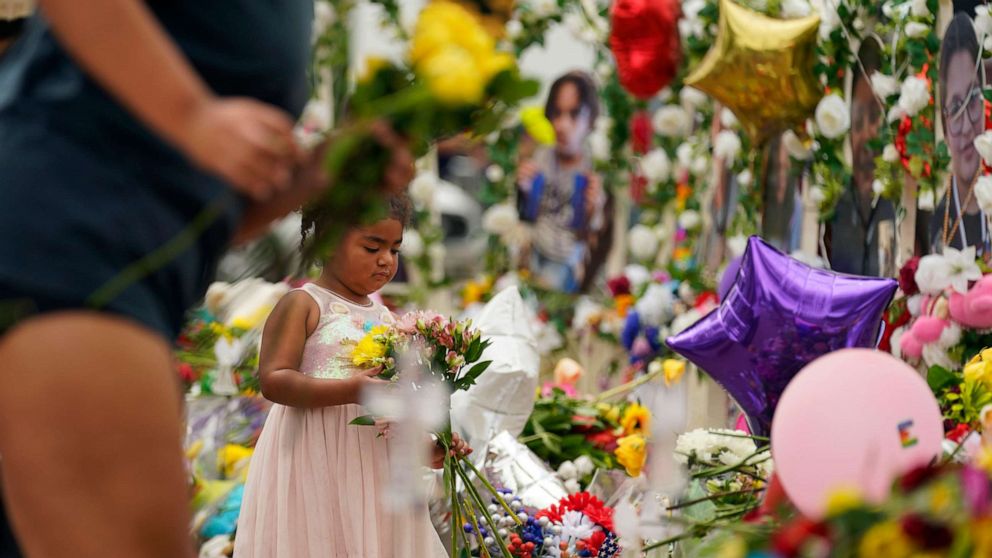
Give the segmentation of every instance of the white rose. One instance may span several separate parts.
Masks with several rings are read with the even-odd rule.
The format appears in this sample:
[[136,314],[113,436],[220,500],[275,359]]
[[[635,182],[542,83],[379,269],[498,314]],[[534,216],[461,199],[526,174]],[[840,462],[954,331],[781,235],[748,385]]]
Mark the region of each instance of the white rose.
[[938,254],[932,254],[921,257],[917,270],[914,277],[919,288],[922,293],[934,295],[941,293],[950,285],[950,277],[951,271],[950,266],[945,260],[943,256]]
[[438,180],[437,176],[429,172],[422,172],[416,176],[409,187],[409,194],[414,204],[421,208],[428,208],[433,206],[434,196],[438,184]]
[[992,164],[992,131],[986,131],[975,139],[973,143],[978,152],[984,160],[986,164]]
[[918,200],[918,209],[924,211],[933,211],[935,207],[935,192],[932,190],[927,190],[919,193]]
[[912,0],[910,10],[911,15],[915,17],[925,18],[931,15],[927,5],[927,0]]
[[744,170],[737,175],[737,181],[739,185],[743,187],[747,187],[751,185],[753,178],[752,174],[750,170]]
[[826,200],[827,196],[826,192],[823,187],[819,186],[814,186],[811,190],[810,196],[813,202],[818,205],[822,203]]
[[573,12],[569,12],[563,18],[562,23],[574,36],[579,37],[585,27],[585,20],[580,14]]
[[679,284],[678,291],[678,295],[681,300],[687,304],[692,304],[695,300],[696,294],[690,283],[686,281],[684,281]]
[[683,229],[688,231],[695,230],[700,225],[701,221],[700,215],[697,211],[689,209],[682,212],[678,218],[678,225]]
[[671,163],[666,153],[663,149],[658,148],[651,151],[644,156],[641,161],[641,171],[647,180],[652,183],[656,183],[666,181],[670,177],[671,169]]
[[975,8],[975,12],[974,25],[977,32],[981,35],[992,35],[992,18],[989,11],[988,6],[986,6],[981,4]]
[[424,252],[424,242],[422,237],[418,231],[414,229],[407,229],[404,233],[401,251],[404,256],[412,259],[422,256]]
[[693,110],[698,108],[706,102],[708,98],[706,94],[695,88],[686,86],[681,89],[679,95],[681,104],[689,110]]
[[505,235],[512,231],[519,221],[517,210],[512,206],[508,204],[497,204],[486,210],[482,219],[482,226],[485,231],[491,234],[498,235]]
[[659,327],[672,318],[673,296],[670,288],[656,283],[653,283],[648,286],[643,295],[635,304],[635,308],[644,325]]
[[887,114],[886,121],[890,124],[901,119],[906,115],[906,111],[901,107],[897,103],[897,105],[892,106]]
[[825,96],[816,107],[815,116],[816,123],[820,132],[828,138],[835,139],[846,133],[850,126],[850,116],[847,105],[839,95],[835,94]]
[[746,236],[738,234],[728,239],[727,244],[731,257],[738,257],[742,256],[746,249],[748,240]]
[[731,110],[727,108],[722,108],[720,115],[720,119],[721,125],[725,128],[732,128],[737,126],[739,122],[735,115]]
[[884,99],[899,92],[900,88],[900,82],[895,78],[882,73],[876,70],[872,74],[870,79],[873,91],[880,97]]
[[883,14],[888,18],[895,21],[900,21],[906,18],[909,14],[910,7],[908,3],[900,2],[898,5],[891,1],[889,1],[883,4],[882,9]]
[[523,25],[520,21],[515,19],[510,19],[512,20],[507,21],[505,28],[506,34],[509,39],[514,40],[520,37],[524,29]]
[[794,131],[788,130],[782,135],[782,140],[785,147],[790,156],[797,160],[803,161],[809,159],[812,155],[811,151],[797,135]]
[[596,72],[599,77],[604,81],[608,79],[613,73],[613,66],[606,62],[600,62],[596,67]]
[[668,103],[673,97],[673,90],[669,87],[665,87],[657,93],[656,98],[662,103]]
[[927,83],[924,79],[914,76],[910,76],[902,83],[898,105],[908,116],[913,116],[928,105],[930,101],[930,94],[928,88]]
[[676,156],[678,163],[682,168],[687,169],[691,166],[693,157],[693,148],[687,143],[681,143],[676,150]]
[[840,26],[840,19],[834,4],[833,0],[812,0],[811,3],[814,9],[820,16],[819,36],[823,39],[828,39],[832,32]]
[[905,27],[905,32],[908,37],[913,38],[922,38],[927,36],[931,32],[931,27],[927,24],[916,22],[908,22]]
[[879,196],[883,194],[885,190],[885,185],[880,179],[875,179],[872,183],[872,190],[875,195]]
[[585,455],[582,455],[577,458],[573,462],[580,476],[585,476],[591,474],[595,469],[595,465],[589,456]]
[[578,471],[574,464],[570,461],[564,461],[559,467],[557,472],[560,477],[564,480],[575,479],[578,477]]
[[647,268],[639,264],[629,264],[624,269],[623,274],[630,282],[633,290],[638,290],[646,284],[651,281],[651,273]]
[[709,170],[709,159],[703,155],[699,155],[694,158],[691,165],[691,172],[697,176],[701,176]]
[[811,7],[806,0],[784,0],[781,2],[780,13],[781,17],[788,19],[806,17],[811,13]]
[[681,18],[678,22],[679,35],[684,39],[693,38],[702,38],[705,31],[704,26],[702,21],[698,19],[691,19]]
[[652,229],[645,225],[641,224],[637,224],[628,231],[628,246],[631,253],[635,259],[642,261],[652,260],[657,256],[659,245],[659,240],[658,236]]
[[505,173],[502,167],[497,164],[490,164],[486,169],[485,173],[487,180],[493,183],[497,183],[502,182],[505,177]]
[[541,18],[546,18],[556,13],[559,9],[558,5],[556,0],[533,0],[531,7],[536,15]]
[[735,161],[741,150],[742,146],[741,140],[735,132],[728,130],[722,130],[716,137],[714,148],[714,155],[721,158],[728,163],[731,164]]
[[884,147],[882,156],[883,160],[890,163],[895,163],[899,161],[901,157],[896,147],[892,144],[888,144]]
[[686,110],[679,106],[675,105],[667,105],[655,112],[652,120],[655,131],[662,136],[671,137],[680,137],[688,133],[690,125],[690,117]]
[[699,19],[699,14],[706,6],[706,0],[688,0],[683,3],[682,7],[683,17],[688,20],[695,20]]
[[569,494],[573,494],[578,493],[581,489],[579,482],[575,479],[569,479],[564,482],[564,486],[566,490]]
[[976,199],[982,211],[988,214],[992,214],[992,176],[984,175],[977,181],[975,188],[975,193]]
[[866,25],[864,19],[860,17],[856,17],[853,22],[852,26],[855,30],[859,32],[863,31]]
[[610,140],[607,134],[603,132],[597,131],[589,135],[589,142],[590,154],[595,161],[602,162],[606,161],[610,159],[611,151],[610,153],[611,145]]

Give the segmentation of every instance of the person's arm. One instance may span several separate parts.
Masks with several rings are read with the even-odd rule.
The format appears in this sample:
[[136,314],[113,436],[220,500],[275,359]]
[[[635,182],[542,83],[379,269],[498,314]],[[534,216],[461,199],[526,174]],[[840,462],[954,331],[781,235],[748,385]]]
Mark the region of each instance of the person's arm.
[[280,110],[255,100],[218,98],[209,90],[142,0],[40,0],[39,4],[54,33],[67,50],[90,75],[139,119],[202,168],[223,178],[239,190],[261,199],[270,197],[273,187],[282,188],[288,185],[291,166],[296,155],[291,119]]
[[347,379],[333,380],[311,378],[301,373],[299,369],[306,340],[316,327],[319,319],[319,308],[310,296],[302,292],[293,292],[285,296],[276,306],[265,323],[259,359],[259,375],[262,394],[271,401],[293,407],[310,408],[359,403],[363,386],[383,381],[371,378],[379,372],[371,370]]

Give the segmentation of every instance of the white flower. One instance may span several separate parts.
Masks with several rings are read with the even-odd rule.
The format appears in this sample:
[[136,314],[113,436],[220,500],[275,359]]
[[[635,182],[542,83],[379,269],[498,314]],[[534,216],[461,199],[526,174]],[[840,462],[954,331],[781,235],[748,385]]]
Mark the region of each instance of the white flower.
[[612,65],[606,62],[600,62],[595,69],[597,74],[601,79],[605,81],[612,75],[614,70]]
[[937,342],[938,346],[947,350],[948,350],[960,343],[962,335],[962,330],[960,326],[953,322],[949,322],[951,324],[944,328]]
[[903,118],[906,114],[906,110],[897,104],[890,108],[887,114],[886,119],[887,123],[892,123]]
[[959,368],[960,363],[953,360],[945,349],[941,348],[938,343],[923,345],[922,355],[924,361],[928,367],[936,366],[940,366],[947,369],[952,370]]
[[880,179],[875,179],[872,183],[872,190],[875,195],[879,196],[884,193],[885,189],[885,185]]
[[974,25],[977,32],[981,35],[987,36],[992,35],[992,19],[987,5],[979,4],[975,9]]
[[916,282],[921,292],[925,294],[935,295],[944,291],[950,284],[951,267],[943,255],[937,254],[929,254],[921,258],[916,272],[914,276]]
[[579,298],[575,306],[572,324],[572,329],[582,329],[589,325],[596,316],[600,315],[603,309],[601,305],[588,297],[584,296]]
[[900,343],[901,338],[905,331],[905,327],[900,327],[894,330],[890,338],[890,351],[892,355],[898,359],[902,360],[901,348]]
[[666,105],[655,112],[652,121],[655,131],[662,136],[671,137],[680,137],[688,133],[691,122],[688,112],[680,106],[676,105]]
[[923,294],[917,294],[907,298],[907,310],[911,316],[915,317],[920,315],[922,308],[922,304]]
[[811,13],[811,5],[805,0],[782,0],[780,10],[780,14],[782,18],[788,19],[806,17]]
[[992,214],[992,176],[984,175],[980,177],[975,186],[975,196],[981,210],[987,214]]
[[931,32],[931,27],[927,24],[916,22],[908,22],[905,27],[905,32],[908,37],[913,38],[922,38],[927,36]]
[[582,455],[577,458],[573,462],[580,476],[585,476],[591,474],[595,469],[595,465],[589,456],[585,455]]
[[687,169],[691,166],[693,157],[693,148],[687,143],[681,143],[676,149],[676,158],[680,167]]
[[402,251],[403,256],[410,258],[417,258],[423,255],[425,246],[423,239],[419,232],[414,229],[406,229],[404,233],[401,252]]
[[577,493],[582,489],[577,479],[569,479],[564,482],[564,486],[566,490],[569,494],[573,494]]
[[558,474],[563,480],[576,479],[578,476],[578,471],[574,464],[570,461],[566,461],[562,462],[558,469]]
[[659,284],[653,283],[648,286],[644,294],[635,304],[635,308],[643,324],[650,326],[660,326],[671,318],[672,314],[673,295],[669,288]]
[[742,145],[740,138],[736,133],[730,130],[722,130],[716,137],[714,148],[714,155],[721,158],[729,164],[734,162],[741,151]]
[[482,219],[482,226],[484,230],[490,234],[497,235],[506,235],[515,228],[519,221],[517,209],[508,204],[502,203],[493,206],[486,210]]
[[891,1],[883,3],[882,10],[883,14],[888,18],[895,21],[900,21],[906,18],[909,14],[910,7],[908,3],[902,2],[896,4]]
[[864,19],[860,17],[856,17],[853,22],[852,26],[855,30],[859,32],[863,31],[865,27],[865,23]]
[[631,253],[635,259],[643,261],[652,260],[657,256],[659,245],[659,238],[652,229],[645,225],[641,224],[637,224],[628,231],[628,245]]
[[680,299],[684,302],[688,304],[692,304],[695,300],[696,293],[689,282],[684,281],[679,284],[678,291],[678,295]]
[[[198,558],[226,558],[228,549],[231,545],[231,537],[228,535],[217,535],[203,543],[199,551]],[[316,4],[323,4],[323,1]]]
[[676,335],[694,324],[700,319],[702,318],[702,314],[694,308],[692,308],[674,318],[671,324],[671,335]]
[[927,88],[927,84],[926,80],[913,76],[909,76],[906,80],[902,82],[902,86],[899,96],[899,106],[908,116],[914,116],[930,104],[930,92]]
[[815,115],[816,124],[820,132],[828,138],[835,139],[846,133],[850,126],[850,116],[848,108],[843,99],[838,94],[831,94],[826,96],[821,100],[816,108]]
[[562,514],[562,529],[561,536],[562,540],[580,540],[589,538],[596,529],[596,525],[591,519],[581,512],[573,510],[570,510]]
[[314,17],[312,27],[313,38],[315,38],[324,33],[324,31],[336,21],[336,13],[333,6],[328,1],[316,1],[314,4]]
[[870,79],[873,90],[878,96],[884,99],[899,92],[900,88],[900,82],[895,78],[882,73],[876,70],[872,74]]
[[930,16],[931,14],[927,6],[927,0],[912,0],[911,4],[910,13],[915,17],[925,18]]
[[532,0],[530,3],[535,15],[541,18],[549,17],[558,12],[559,8],[556,0]]
[[691,166],[691,171],[694,175],[699,176],[705,174],[709,169],[709,159],[702,155],[697,155],[693,160]]
[[737,175],[737,181],[740,186],[745,187],[750,186],[752,182],[753,178],[752,174],[750,170],[745,169]]
[[680,214],[678,218],[678,225],[683,229],[689,231],[695,230],[701,224],[701,218],[699,213],[695,210],[687,209]]
[[649,375],[657,375],[662,373],[663,369],[663,365],[661,359],[654,359],[648,366],[647,371]]
[[563,18],[562,23],[572,34],[578,38],[586,26],[583,16],[575,12],[568,12]]
[[505,173],[503,169],[500,165],[496,164],[492,164],[487,167],[485,172],[487,180],[493,183],[497,183],[502,182],[505,177]]
[[820,15],[820,19],[819,34],[822,39],[828,39],[832,32],[840,26],[840,18],[834,6],[836,5],[833,0],[812,0],[811,3],[816,12]]
[[884,147],[882,156],[883,160],[890,163],[895,163],[899,161],[901,157],[896,147],[892,144],[888,144]]
[[596,130],[589,137],[589,145],[592,158],[596,161],[603,162],[610,159],[611,151],[611,144],[607,133]]
[[948,278],[950,287],[962,294],[966,294],[968,290],[968,281],[976,281],[982,277],[982,273],[980,268],[976,262],[976,250],[975,246],[970,246],[962,250],[958,250],[950,247],[944,247],[943,256],[945,262],[948,267]]
[[742,256],[746,249],[748,243],[748,239],[746,236],[738,234],[728,239],[727,244],[729,250],[732,257],[738,257]]
[[920,191],[918,198],[918,209],[924,211],[933,211],[935,207],[935,192],[931,190]]
[[679,95],[681,104],[688,110],[693,110],[697,109],[705,103],[708,98],[706,94],[695,88],[686,86],[681,89]]
[[509,39],[514,40],[520,37],[524,29],[523,25],[520,21],[515,19],[510,19],[512,20],[507,21],[505,28],[506,34]]
[[421,208],[428,208],[433,206],[434,195],[438,185],[438,180],[437,176],[429,172],[420,172],[412,182],[409,187],[409,194],[414,204]]
[[810,197],[813,202],[818,205],[824,202],[827,198],[827,194],[824,188],[820,186],[814,186],[810,192]]
[[692,20],[684,18],[678,20],[679,35],[684,39],[692,38],[702,38],[705,32],[705,28],[703,22],[698,19]]
[[652,150],[642,158],[640,163],[641,171],[647,180],[652,183],[656,183],[666,181],[670,177],[671,169],[671,163],[666,152],[662,149],[658,148]]
[[630,281],[632,289],[638,290],[647,283],[651,281],[651,274],[647,268],[639,264],[632,264],[625,267],[623,274]]
[[807,147],[794,131],[788,130],[782,135],[782,140],[785,147],[790,156],[797,160],[803,161],[809,159],[811,156],[811,150]]
[[720,119],[721,125],[725,128],[732,128],[738,125],[739,122],[735,115],[731,110],[727,108],[722,108],[720,115]]
[[975,138],[973,143],[977,151],[982,157],[986,164],[992,164],[992,131],[987,131]]

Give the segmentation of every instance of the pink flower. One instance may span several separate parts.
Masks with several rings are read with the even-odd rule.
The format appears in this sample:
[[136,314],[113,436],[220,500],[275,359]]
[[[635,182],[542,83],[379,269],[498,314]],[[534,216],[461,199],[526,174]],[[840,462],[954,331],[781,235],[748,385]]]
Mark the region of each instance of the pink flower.
[[552,396],[555,388],[562,390],[568,397],[577,397],[578,395],[573,385],[569,384],[562,384],[551,382],[546,382],[542,387],[541,396],[547,398]]

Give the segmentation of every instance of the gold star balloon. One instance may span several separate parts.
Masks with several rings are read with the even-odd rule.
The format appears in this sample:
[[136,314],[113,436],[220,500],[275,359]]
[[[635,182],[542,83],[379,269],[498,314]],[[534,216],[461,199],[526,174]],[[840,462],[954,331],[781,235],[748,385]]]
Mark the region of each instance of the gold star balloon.
[[811,114],[822,95],[822,89],[813,72],[816,39],[820,20],[817,15],[788,20],[773,19],[736,4],[731,0],[720,0],[719,28],[716,41],[701,62],[686,79],[684,83],[707,93],[733,112],[755,144],[760,145],[777,133],[797,126]]

